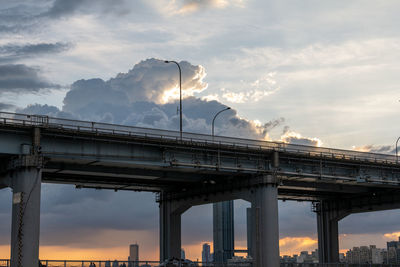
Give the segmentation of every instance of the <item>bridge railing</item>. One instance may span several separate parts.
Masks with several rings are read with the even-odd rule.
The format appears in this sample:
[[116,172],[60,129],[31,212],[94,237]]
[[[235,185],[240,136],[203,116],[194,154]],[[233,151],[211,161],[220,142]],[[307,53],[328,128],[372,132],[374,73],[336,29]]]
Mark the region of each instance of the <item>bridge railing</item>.
[[[165,267],[235,267],[252,267],[252,262],[239,262],[217,263],[193,262],[189,262],[178,264],[177,266],[173,265],[167,265],[163,264],[158,261],[119,261],[115,260],[103,261],[90,261],[68,260],[41,260],[40,263],[42,267],[156,267],[160,266]],[[355,263],[354,264],[348,263],[280,263],[280,267],[379,267],[400,267],[400,264],[379,264],[367,263],[363,264]],[[0,267],[10,267],[11,264],[9,259],[0,259]]]
[[245,148],[261,150],[272,150],[314,156],[363,161],[398,164],[396,156],[384,154],[320,147],[274,142],[262,140],[256,140],[241,138],[221,136],[214,136],[203,134],[183,132],[181,140],[180,136],[180,132],[176,131],[113,124],[76,120],[64,118],[57,118],[40,115],[33,115],[4,112],[0,112],[0,124],[20,125],[31,126],[38,126],[48,128],[54,128],[84,132],[92,132],[116,135],[123,135],[166,140],[173,140],[178,142],[193,143],[200,143],[212,145],[219,145],[230,146],[233,148]]

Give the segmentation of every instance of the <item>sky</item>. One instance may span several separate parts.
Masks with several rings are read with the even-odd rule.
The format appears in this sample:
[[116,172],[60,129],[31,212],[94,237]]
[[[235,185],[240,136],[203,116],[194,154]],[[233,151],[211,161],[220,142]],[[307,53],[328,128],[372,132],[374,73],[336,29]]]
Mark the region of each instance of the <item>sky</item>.
[[[232,109],[221,114],[216,123],[215,134],[393,154],[395,141],[400,133],[398,124],[400,68],[400,2],[392,0],[327,1],[305,0],[301,1],[215,0],[97,0],[1,0],[0,9],[0,111],[45,114],[54,116],[167,129],[179,129],[179,118],[177,114],[178,76],[176,65],[166,64],[163,60],[176,60],[182,65],[184,132],[210,133],[213,114],[228,106]],[[153,193],[116,192],[76,189],[70,186],[43,184],[42,191],[40,257],[50,259],[125,259],[128,255],[128,244],[138,242],[142,259],[158,259],[158,207]],[[339,223],[341,250],[373,243],[383,248],[386,241],[397,239],[399,231],[400,210],[349,215]],[[308,202],[279,202],[281,255],[316,249],[316,219]],[[212,240],[211,205],[193,207],[183,215],[183,248],[191,259],[201,258],[201,244]],[[2,189],[0,193],[0,221],[9,223],[0,223],[0,258],[9,258],[11,215],[11,189]],[[245,209],[249,203],[235,200],[235,233],[237,247],[245,247]]]

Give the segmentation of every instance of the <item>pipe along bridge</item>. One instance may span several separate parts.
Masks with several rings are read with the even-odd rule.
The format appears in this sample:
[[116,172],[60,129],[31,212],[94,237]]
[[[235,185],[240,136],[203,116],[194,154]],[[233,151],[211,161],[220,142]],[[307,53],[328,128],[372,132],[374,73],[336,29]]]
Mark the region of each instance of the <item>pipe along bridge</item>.
[[253,267],[279,266],[278,199],[289,200],[312,201],[317,215],[319,258],[322,263],[338,262],[338,221],[352,213],[400,208],[400,167],[395,156],[254,140],[197,134],[184,132],[181,139],[180,132],[56,118],[44,116],[0,112],[0,188],[11,187],[13,191],[11,249],[11,266],[38,266],[41,183],[53,183],[72,184],[79,188],[88,188],[158,192],[158,200],[160,207],[160,260],[180,256],[181,240],[181,214],[192,206],[237,199],[242,199],[251,202],[250,236],[251,242],[249,253],[253,258]]

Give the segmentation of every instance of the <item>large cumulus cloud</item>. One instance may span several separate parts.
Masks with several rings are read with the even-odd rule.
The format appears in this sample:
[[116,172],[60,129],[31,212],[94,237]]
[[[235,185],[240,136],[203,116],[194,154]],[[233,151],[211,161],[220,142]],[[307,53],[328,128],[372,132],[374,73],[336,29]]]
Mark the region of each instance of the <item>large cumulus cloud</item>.
[[[32,113],[66,117],[67,116],[78,119],[89,120],[128,125],[179,130],[179,116],[177,111],[179,95],[179,78],[178,69],[175,64],[168,64],[161,60],[153,59],[147,59],[137,64],[126,73],[121,73],[106,81],[99,78],[75,81],[64,98],[64,105],[61,110],[47,105],[32,105],[18,111],[24,113]],[[184,131],[208,134],[211,133],[211,123],[215,114],[227,106],[215,100],[209,101],[196,97],[196,94],[206,90],[208,84],[203,81],[206,73],[202,66],[195,66],[183,60],[180,64],[182,71],[183,120]],[[216,134],[257,139],[269,139],[268,132],[276,127],[280,126],[285,122],[282,117],[263,124],[241,118],[233,108],[221,114],[215,122]]]

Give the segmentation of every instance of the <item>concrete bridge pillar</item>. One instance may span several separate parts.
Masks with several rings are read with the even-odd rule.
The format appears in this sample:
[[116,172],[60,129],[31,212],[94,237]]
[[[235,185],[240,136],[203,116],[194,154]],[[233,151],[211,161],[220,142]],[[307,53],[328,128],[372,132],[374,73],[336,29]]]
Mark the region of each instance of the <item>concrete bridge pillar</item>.
[[279,253],[279,236],[278,213],[278,193],[276,179],[273,175],[267,175],[262,177],[263,181],[263,185],[253,189],[251,220],[252,225],[251,230],[252,249],[251,254],[253,258],[254,267],[274,267],[279,266],[280,262]]
[[317,221],[318,237],[318,241],[319,263],[339,263],[339,250],[338,227],[338,223],[340,219],[344,218],[347,214],[338,209],[334,201],[322,201],[317,204]]
[[191,207],[187,205],[182,200],[178,201],[164,200],[161,195],[160,202],[160,260],[163,261],[172,257],[177,258],[181,258],[181,214],[185,211]]
[[41,169],[34,167],[22,167],[11,172],[9,182],[13,192],[12,219],[11,244],[11,267],[34,266],[38,266],[39,250],[40,216],[41,177]]

